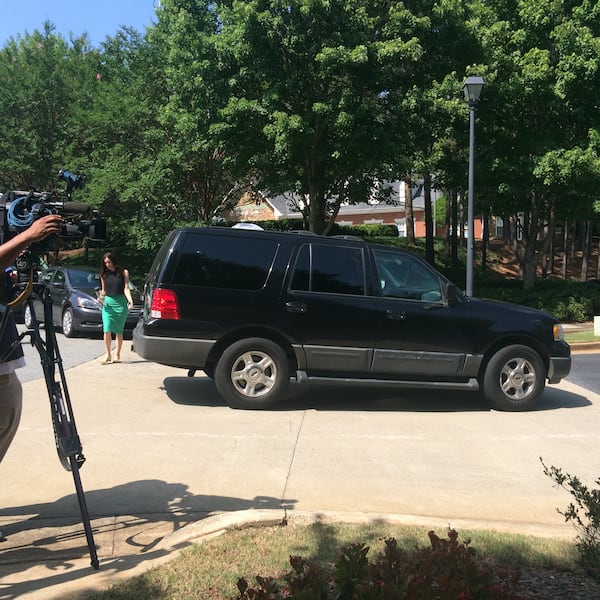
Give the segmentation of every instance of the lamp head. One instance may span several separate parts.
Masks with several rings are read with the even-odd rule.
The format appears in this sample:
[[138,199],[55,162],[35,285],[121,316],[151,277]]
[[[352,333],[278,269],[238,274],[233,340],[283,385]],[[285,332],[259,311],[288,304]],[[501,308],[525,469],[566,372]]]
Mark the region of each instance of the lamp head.
[[463,89],[466,102],[471,106],[477,103],[479,99],[481,91],[485,83],[483,78],[479,76],[468,76],[463,85]]

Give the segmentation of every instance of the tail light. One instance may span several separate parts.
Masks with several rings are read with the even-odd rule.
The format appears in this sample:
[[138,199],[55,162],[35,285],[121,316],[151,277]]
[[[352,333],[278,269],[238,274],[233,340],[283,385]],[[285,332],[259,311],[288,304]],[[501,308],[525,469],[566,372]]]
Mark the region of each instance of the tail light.
[[152,318],[176,320],[180,320],[180,313],[178,301],[176,293],[172,290],[158,288],[154,290],[152,296],[151,309],[150,313]]

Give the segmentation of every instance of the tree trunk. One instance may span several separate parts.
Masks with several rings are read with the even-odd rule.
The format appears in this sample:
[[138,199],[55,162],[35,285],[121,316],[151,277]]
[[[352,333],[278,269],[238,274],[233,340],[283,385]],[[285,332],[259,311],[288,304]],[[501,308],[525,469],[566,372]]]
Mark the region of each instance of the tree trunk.
[[534,249],[530,245],[524,246],[524,250],[520,262],[523,285],[523,289],[527,291],[532,289],[535,287],[535,283],[537,266],[537,260]]
[[487,252],[489,244],[489,221],[488,216],[484,210],[483,217],[483,234],[481,256],[481,271],[484,273],[487,269]]
[[405,209],[406,231],[407,242],[409,246],[414,247],[415,245],[414,218],[413,212],[412,195],[411,189],[409,184],[405,181]]
[[[550,253],[552,247],[550,243],[547,251],[542,254],[541,259],[541,265],[542,279],[547,279],[548,275],[549,255],[549,251]],[[544,228],[545,235],[548,235],[548,224]]]
[[451,257],[451,247],[452,225],[451,217],[452,203],[452,193],[450,189],[445,192],[446,200],[446,206],[444,228],[445,235],[444,238],[444,253],[446,257]]
[[431,178],[429,174],[424,174],[423,178],[424,182],[423,188],[424,196],[425,228],[425,258],[431,265],[435,265],[434,235],[433,218],[431,195]]
[[458,193],[455,189],[452,192],[452,237],[451,241],[452,257],[452,266],[457,269],[458,265]]
[[530,211],[523,214],[523,220],[519,225],[520,237],[517,254],[519,258],[524,290],[531,290],[535,285],[536,274],[539,257],[544,255],[547,251],[554,232],[554,212],[548,201],[544,196],[533,193],[530,199]]
[[564,225],[563,240],[563,250],[562,255],[563,259],[562,264],[562,279],[567,281],[568,273],[568,245],[569,241],[568,230],[568,221],[565,221]]
[[554,270],[555,262],[555,238],[553,233],[549,248],[548,257],[549,255],[548,266],[548,270],[550,274],[553,274]]
[[583,282],[587,281],[588,275],[589,263],[591,255],[592,237],[592,224],[589,220],[585,222],[585,232],[583,238],[582,260],[582,264],[580,277],[580,281]]

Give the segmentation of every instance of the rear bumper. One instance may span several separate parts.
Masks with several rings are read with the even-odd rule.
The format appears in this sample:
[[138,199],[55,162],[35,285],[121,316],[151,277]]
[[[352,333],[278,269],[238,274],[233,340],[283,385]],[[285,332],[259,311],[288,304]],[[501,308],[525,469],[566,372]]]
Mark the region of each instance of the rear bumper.
[[132,336],[134,352],[146,360],[174,367],[190,369],[203,369],[207,358],[216,340],[195,339],[149,336],[144,333],[143,321],[139,320],[133,332]]

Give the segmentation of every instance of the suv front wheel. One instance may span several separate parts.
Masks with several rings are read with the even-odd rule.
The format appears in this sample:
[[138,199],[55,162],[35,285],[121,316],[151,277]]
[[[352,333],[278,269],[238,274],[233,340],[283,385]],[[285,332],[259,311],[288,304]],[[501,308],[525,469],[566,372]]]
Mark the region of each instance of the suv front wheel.
[[540,356],[532,348],[522,345],[511,345],[500,350],[494,354],[487,365],[483,379],[483,394],[493,408],[504,411],[519,411],[530,410],[535,404],[545,389],[545,368]]
[[289,364],[285,353],[280,346],[270,340],[259,338],[250,338],[236,342],[226,349],[217,364],[215,371],[215,381],[218,392],[230,407],[244,409],[262,409],[271,407],[283,398],[289,385]]

